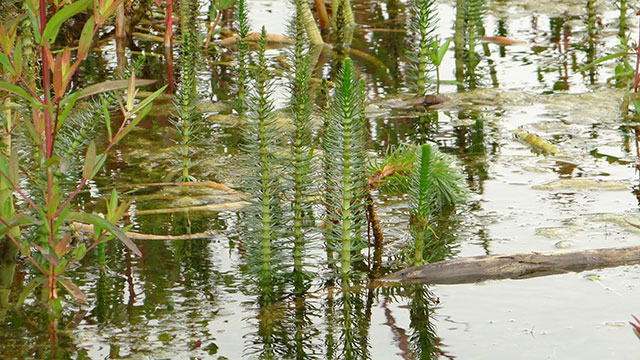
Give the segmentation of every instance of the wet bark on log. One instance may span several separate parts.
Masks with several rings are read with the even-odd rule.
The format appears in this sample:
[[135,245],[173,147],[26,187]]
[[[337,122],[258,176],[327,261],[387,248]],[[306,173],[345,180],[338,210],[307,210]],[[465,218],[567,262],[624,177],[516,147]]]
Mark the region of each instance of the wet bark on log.
[[379,279],[383,284],[389,282],[437,284],[457,284],[470,283],[493,279],[520,279],[572,272],[579,272],[591,269],[611,267],[640,263],[640,246],[633,247],[593,249],[589,250],[572,250],[552,252],[531,252],[459,258],[405,269]]

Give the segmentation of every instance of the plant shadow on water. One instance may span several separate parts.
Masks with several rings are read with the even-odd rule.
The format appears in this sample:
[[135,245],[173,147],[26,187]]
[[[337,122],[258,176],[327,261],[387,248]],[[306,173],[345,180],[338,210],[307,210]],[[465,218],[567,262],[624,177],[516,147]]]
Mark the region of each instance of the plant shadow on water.
[[[521,281],[490,281],[480,284],[442,286],[408,285],[375,288],[367,280],[411,265],[453,257],[563,248],[585,249],[640,244],[640,231],[628,224],[637,218],[638,128],[631,85],[635,58],[627,56],[638,24],[625,1],[518,1],[486,3],[478,0],[432,1],[436,21],[419,47],[442,49],[442,59],[421,64],[406,53],[406,44],[418,40],[407,25],[412,13],[411,1],[335,0],[336,24],[320,28],[324,40],[339,46],[299,50],[307,55],[309,99],[323,112],[336,112],[326,77],[335,82],[347,56],[353,60],[353,90],[367,95],[352,102],[363,111],[362,140],[373,167],[381,172],[394,168],[400,178],[411,171],[387,160],[397,150],[431,145],[433,152],[421,151],[421,156],[452,156],[469,190],[467,202],[454,207],[431,204],[423,213],[407,193],[384,185],[367,187],[358,173],[368,164],[353,166],[354,188],[367,194],[368,213],[344,214],[357,202],[332,199],[297,208],[296,222],[278,222],[296,209],[287,193],[276,193],[273,205],[257,208],[273,210],[273,237],[255,239],[247,232],[266,229],[253,223],[246,170],[247,123],[236,115],[255,116],[252,79],[259,64],[256,41],[219,44],[230,36],[230,28],[251,37],[249,26],[265,25],[270,34],[279,33],[294,7],[284,1],[245,1],[251,15],[248,23],[238,27],[238,7],[219,1],[200,1],[199,18],[211,17],[206,28],[199,24],[203,36],[210,28],[213,41],[198,65],[185,74],[180,54],[184,33],[166,50],[160,18],[135,20],[125,53],[133,63],[139,54],[146,54],[135,74],[138,79],[156,79],[183,94],[184,81],[196,82],[197,104],[172,105],[172,96],[160,95],[149,115],[116,146],[102,168],[74,200],[84,212],[107,213],[104,198],[116,187],[119,201],[132,203],[121,219],[135,233],[194,237],[134,240],[143,256],[138,258],[117,242],[105,242],[69,268],[68,275],[87,297],[86,304],[76,303],[65,289],[59,289],[65,307],[53,325],[45,294],[24,290],[39,273],[14,251],[0,247],[0,358],[164,358],[401,359],[496,358],[507,354],[524,359],[626,356],[635,352],[636,340],[626,322],[638,309],[637,265]],[[74,86],[91,85],[131,71],[112,51],[117,45],[106,29],[96,51],[91,51],[79,69]],[[289,104],[288,72],[296,52],[267,48],[264,59],[274,80],[272,102],[276,109],[267,117],[278,129],[295,127],[280,110]],[[313,117],[298,154],[318,160],[325,154],[346,157],[315,140],[324,136],[320,120]],[[311,171],[301,204],[312,197],[326,168],[312,169],[304,160],[297,169]],[[430,106],[406,95],[438,92],[447,95],[447,101]],[[198,139],[188,139],[188,114],[198,114]],[[377,239],[365,224],[374,214],[385,237]],[[342,223],[353,220],[356,229],[347,243]],[[159,7],[145,0],[143,8],[165,13],[171,0]],[[100,150],[110,143],[106,131],[94,141]],[[111,127],[116,129],[124,119],[111,111]],[[285,151],[285,141],[273,141],[275,155]],[[60,38],[75,38],[73,29],[61,28]],[[337,185],[343,180],[332,182],[331,193],[347,197]],[[165,51],[176,55],[176,63],[167,67]],[[526,140],[521,131],[546,141]],[[411,74],[422,69],[428,80]],[[17,135],[16,146],[29,146]],[[332,220],[319,224],[326,211]],[[343,176],[345,165],[331,172]],[[332,26],[349,30],[332,34]],[[441,82],[436,86],[435,62]],[[414,239],[425,238],[432,248]],[[177,184],[196,179],[195,185]]]

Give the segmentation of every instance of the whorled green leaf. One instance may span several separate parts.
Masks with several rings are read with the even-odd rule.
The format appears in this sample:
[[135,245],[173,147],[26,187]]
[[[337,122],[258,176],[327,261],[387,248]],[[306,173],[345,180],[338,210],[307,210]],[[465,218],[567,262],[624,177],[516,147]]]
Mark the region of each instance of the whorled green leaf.
[[68,218],[79,222],[88,223],[94,225],[94,227],[98,226],[104,229],[115,236],[117,238],[130,250],[135,254],[142,257],[142,254],[136,245],[128,238],[124,232],[115,225],[111,223],[105,219],[95,214],[90,214],[75,212],[71,212],[68,214]]

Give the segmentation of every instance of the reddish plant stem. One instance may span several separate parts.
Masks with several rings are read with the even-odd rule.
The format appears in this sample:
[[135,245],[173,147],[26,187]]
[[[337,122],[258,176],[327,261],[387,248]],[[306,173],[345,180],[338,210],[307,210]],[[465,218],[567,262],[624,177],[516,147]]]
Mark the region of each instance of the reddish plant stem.
[[209,30],[207,35],[207,39],[205,43],[204,48],[205,50],[208,49],[211,39],[213,31],[218,24],[222,16],[222,11],[218,11],[218,13],[214,21]]
[[[119,139],[122,135],[124,127],[125,121],[124,121],[110,143],[109,143],[107,147],[103,153],[98,159],[91,170],[91,172],[95,171],[95,166],[103,162],[103,158],[106,157],[108,152]],[[72,194],[68,197],[60,208],[56,212],[53,217],[56,219],[75,197],[86,183],[89,179],[83,177],[80,183],[74,190]]]

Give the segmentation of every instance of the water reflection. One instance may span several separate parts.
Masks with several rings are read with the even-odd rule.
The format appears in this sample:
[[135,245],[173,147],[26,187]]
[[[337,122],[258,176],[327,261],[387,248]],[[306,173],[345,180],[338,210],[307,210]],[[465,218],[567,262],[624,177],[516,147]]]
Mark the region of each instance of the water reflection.
[[[212,213],[201,216],[191,214],[131,215],[137,231],[150,234],[183,234],[213,231],[223,232],[227,237],[201,240],[145,241],[140,243],[144,258],[136,259],[114,242],[106,243],[103,258],[99,252],[89,254],[74,276],[92,301],[85,316],[69,301],[68,310],[56,326],[47,316],[34,295],[20,311],[12,309],[25,285],[35,272],[15,264],[15,250],[5,242],[0,250],[0,337],[5,358],[87,357],[87,348],[99,353],[101,357],[154,356],[164,350],[201,357],[227,353],[221,328],[229,328],[232,340],[243,348],[241,353],[228,350],[237,357],[303,359],[366,359],[374,357],[372,352],[397,347],[399,356],[408,359],[453,358],[437,334],[436,317],[439,301],[426,286],[409,286],[392,290],[367,288],[364,284],[337,285],[318,275],[309,291],[292,290],[275,279],[254,283],[254,273],[237,271],[242,257],[236,230],[228,218],[235,215]],[[543,38],[547,23],[552,48],[534,47],[511,52],[506,46],[495,47],[478,39],[490,35],[508,37],[519,31],[510,17],[488,13],[489,21],[473,21],[466,16],[465,1],[456,0],[455,17],[453,25],[454,45],[449,76],[455,75],[457,90],[468,91],[483,87],[518,86],[519,78],[499,77],[501,64],[527,69],[533,62],[539,87],[547,92],[572,90],[576,85],[575,69],[596,59],[601,48],[598,11],[591,0],[586,3],[586,14],[578,25],[572,16],[526,15],[530,36]],[[456,155],[473,194],[483,194],[494,156],[500,154],[503,139],[492,122],[502,115],[498,110],[493,113],[461,107],[447,111],[424,109],[395,110],[371,120],[371,146],[378,154],[398,144],[436,142],[444,152]],[[406,2],[398,0],[356,1],[356,17],[362,26],[354,35],[350,46],[379,61],[353,56],[372,87],[371,97],[405,92],[403,43],[405,39]],[[107,166],[107,174],[95,184],[101,189],[115,182],[141,182],[162,181],[167,171],[161,167],[148,166],[168,143],[163,113],[119,147],[119,153]],[[484,251],[489,253],[491,234],[485,229],[451,214],[434,225],[444,247],[432,251],[432,262],[453,255],[462,220]],[[229,86],[233,83],[227,63],[233,59],[230,48],[208,53],[209,71],[206,76],[214,101],[229,101]],[[78,83],[94,83],[112,77],[113,59],[106,49],[91,54],[78,78]],[[233,126],[211,124],[219,148],[208,150],[207,157],[221,158],[237,152],[240,132]],[[401,256],[388,250],[407,251],[405,242],[375,249],[373,272],[378,276],[405,264]],[[173,82],[171,64],[161,57],[147,56],[139,77],[158,79],[160,84]],[[128,193],[136,198],[135,211],[167,207],[173,199],[144,199],[142,195],[157,195],[154,189]],[[328,60],[331,51],[317,52],[316,79],[340,67],[340,58]],[[379,325],[371,320],[382,313],[394,337],[385,344],[370,343]],[[558,161],[552,167],[561,177],[576,176],[576,165]],[[162,54],[164,46],[148,41],[135,41],[139,51]],[[620,1],[619,33],[626,34],[626,1]],[[600,69],[592,68],[585,74],[588,86],[598,86]],[[100,209],[90,193],[81,198],[87,210]],[[243,324],[224,323],[236,312],[243,312]],[[574,33],[584,23],[585,40],[576,42]],[[465,209],[472,213],[482,212],[481,202],[474,202]],[[404,305],[408,307],[409,326],[399,319]],[[92,331],[95,339],[81,339],[77,334]],[[71,332],[77,321],[83,325],[83,331]],[[128,151],[142,148],[147,151],[133,156]],[[220,178],[235,170],[222,168]],[[332,266],[323,261],[318,266],[323,270]],[[594,138],[600,129],[593,126]],[[496,4],[509,10],[509,4]],[[477,40],[469,45],[469,36]],[[119,58],[120,71],[125,64]]]

